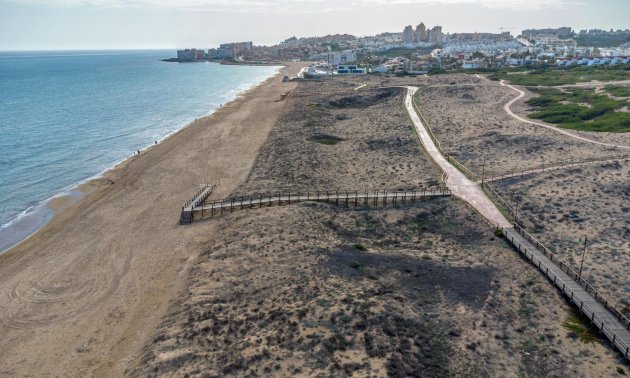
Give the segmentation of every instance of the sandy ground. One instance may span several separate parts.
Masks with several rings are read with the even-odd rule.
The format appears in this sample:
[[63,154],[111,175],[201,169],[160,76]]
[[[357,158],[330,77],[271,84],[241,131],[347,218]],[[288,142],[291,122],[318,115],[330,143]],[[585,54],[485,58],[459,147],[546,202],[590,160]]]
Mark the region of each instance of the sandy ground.
[[216,224],[208,223],[187,227],[178,226],[179,209],[186,198],[203,182],[221,181],[216,196],[226,196],[243,181],[285,102],[279,101],[281,93],[296,87],[294,83],[283,83],[277,75],[238,100],[224,106],[212,116],[197,121],[155,147],[125,162],[99,179],[91,181],[81,188],[88,194],[75,204],[60,199],[56,205],[62,210],[47,226],[25,242],[0,256],[0,376],[120,376],[138,361],[138,353],[148,335],[152,335],[166,308],[183,286],[191,261],[197,257],[208,235],[216,231]]
[[[425,85],[420,87],[417,103],[440,141],[444,149],[481,177],[485,158],[485,173],[494,176],[569,161],[583,161],[593,159],[604,159],[622,156],[629,152],[575,140],[552,131],[521,122],[511,117],[504,111],[503,106],[519,93],[481,77],[477,78],[473,75],[440,75],[425,78]],[[597,133],[581,133],[579,134],[608,142],[626,143],[629,138],[626,134],[595,135]],[[521,116],[524,110],[522,100],[513,105],[513,111]]]
[[[596,337],[594,343],[584,343],[562,325],[570,315],[570,306],[539,272],[510,248],[473,209],[454,198],[432,200],[403,208],[351,209],[313,203],[239,211],[223,217],[209,218],[196,224],[213,225],[218,232],[208,237],[200,257],[191,263],[191,271],[184,288],[143,351],[141,366],[131,372],[136,376],[375,376],[602,376],[615,374],[619,356]],[[439,172],[418,147],[407,143],[411,122],[403,117],[402,94],[378,96],[381,91],[354,91],[348,79],[338,78],[329,81],[301,83],[295,93],[319,90],[320,95],[290,97],[248,177],[236,193],[316,187],[325,183],[357,185],[373,179],[375,186],[422,185],[439,179]],[[324,134],[344,139],[337,144],[322,144],[311,137]],[[382,83],[383,78],[364,78],[372,87]],[[369,147],[375,139],[377,148]]]
[[[511,376],[611,376],[619,364],[618,355],[598,339],[586,344],[563,326],[571,307],[534,267],[523,260],[469,207],[454,199],[438,199],[399,209],[346,209],[320,203],[247,210],[181,227],[178,223],[180,205],[203,182],[220,182],[214,199],[236,193],[319,186],[327,183],[379,187],[435,185],[440,172],[413,141],[410,121],[403,116],[402,94],[367,91],[354,95],[354,81],[282,84],[276,77],[209,117],[199,121],[83,188],[88,193],[81,201],[55,204],[64,208],[50,224],[20,246],[0,256],[0,376],[185,376],[245,376],[408,376],[412,375]],[[369,78],[371,85],[402,83],[404,78]],[[315,92],[309,85],[322,87],[320,96],[298,95],[301,90]],[[280,94],[292,90],[297,93],[280,102]],[[338,136],[337,144],[319,143]]]
[[[630,314],[630,254],[630,230],[626,231],[630,223],[628,203],[629,198],[628,189],[629,170],[627,162],[594,164],[579,168],[536,174],[532,176],[499,181],[491,185],[502,195],[515,203],[517,197],[523,198],[520,207],[530,229],[538,233],[542,241],[578,270],[582,251],[577,241],[580,236],[587,235],[592,259],[588,273],[589,281],[620,309]],[[531,167],[567,161],[581,161],[630,155],[627,151],[611,149],[600,145],[586,143],[517,121],[506,115],[502,105],[518,93],[483,78],[476,78],[479,85],[470,86],[471,75],[454,75],[427,79],[437,83],[428,87],[419,99],[419,104],[431,122],[438,137],[449,152],[461,142],[458,159],[476,172],[480,173],[479,156],[486,156],[486,175],[519,170]],[[574,132],[579,135],[607,143],[630,144],[630,133]],[[512,111],[524,117],[530,109],[524,102],[533,95],[526,91],[526,97],[512,105]],[[446,114],[445,120],[440,118],[440,114]],[[452,107],[462,111],[447,110]],[[476,141],[473,133],[478,133]]]
[[515,202],[517,194],[522,198],[519,213],[525,218],[527,227],[535,232],[539,239],[578,271],[581,261],[583,246],[578,243],[580,237],[587,236],[587,254],[584,265],[584,275],[591,284],[620,310],[630,316],[630,186],[630,165],[626,162],[620,163],[616,162],[569,169],[562,171],[540,173],[527,177],[504,180],[491,184],[499,193]]
[[[244,185],[239,188],[238,193],[249,194],[277,190],[303,191],[312,190],[385,190],[426,188],[440,185],[441,172],[419,145],[410,120],[402,103],[407,90],[400,88],[355,91],[356,83],[350,79],[338,78],[323,83],[318,81],[301,83],[290,99],[291,110],[283,113],[257,158],[256,169],[252,171]],[[336,144],[325,144],[329,139],[334,139]]]
[[319,204],[306,204],[238,212],[216,221],[224,231],[205,246],[186,288],[165,319],[142,358],[142,368],[132,373],[141,376],[331,376],[381,377],[434,376],[564,376],[580,377],[613,375],[617,364],[617,355],[601,342],[583,343],[561,325],[569,315],[570,306],[536,269],[521,259],[502,239],[495,238],[481,218],[459,200],[433,200],[406,208],[383,210],[354,210]]

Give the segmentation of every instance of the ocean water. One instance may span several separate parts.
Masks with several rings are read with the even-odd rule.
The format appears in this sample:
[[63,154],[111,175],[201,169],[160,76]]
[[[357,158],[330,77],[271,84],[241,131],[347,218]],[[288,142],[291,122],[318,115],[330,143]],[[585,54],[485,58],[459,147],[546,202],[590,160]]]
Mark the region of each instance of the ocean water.
[[0,52],[0,251],[24,237],[49,219],[51,211],[46,211],[45,202],[53,196],[63,194],[80,195],[69,190],[83,181],[96,176],[141,149],[151,145],[197,118],[207,114],[276,72],[278,67],[229,66],[212,63],[192,63],[184,64],[161,62],[163,58],[174,57],[175,51],[85,51],[81,52]]

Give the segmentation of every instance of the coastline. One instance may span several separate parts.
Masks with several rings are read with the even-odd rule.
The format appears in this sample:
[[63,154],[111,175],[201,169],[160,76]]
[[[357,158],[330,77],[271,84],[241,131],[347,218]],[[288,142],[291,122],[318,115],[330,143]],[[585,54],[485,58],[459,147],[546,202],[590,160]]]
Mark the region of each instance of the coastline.
[[[3,373],[13,376],[64,375],[70,372],[77,376],[120,376],[139,363],[141,350],[161,321],[168,305],[179,298],[193,263],[215,234],[221,232],[221,224],[216,222],[200,222],[190,226],[180,226],[178,220],[180,206],[202,181],[220,182],[213,198],[226,196],[237,188],[245,179],[285,103],[280,98],[281,94],[296,87],[297,83],[282,83],[277,74],[209,115],[191,123],[159,144],[121,163],[98,179],[91,180],[78,187],[85,195],[76,202],[61,198],[52,205],[62,208],[51,221],[22,243],[0,255],[0,331],[3,335],[0,346],[5,352],[0,357]],[[300,64],[288,64],[291,74],[299,72]]]
[[[133,152],[132,154],[122,158],[99,172],[87,178],[83,179],[57,191],[47,198],[21,212],[18,216],[0,228],[0,255],[8,252],[26,241],[53,220],[61,212],[77,201],[85,197],[93,187],[97,186],[92,181],[97,182],[105,177],[111,172],[121,168],[129,160],[139,156]],[[139,150],[141,154],[154,147],[196,122],[210,117],[223,106],[219,106],[209,110],[202,116],[191,121],[180,125],[157,140],[157,144],[149,143]],[[269,64],[269,66],[278,66],[277,70],[269,77],[235,94],[224,106],[236,101],[267,81],[281,74],[283,66],[276,64]]]

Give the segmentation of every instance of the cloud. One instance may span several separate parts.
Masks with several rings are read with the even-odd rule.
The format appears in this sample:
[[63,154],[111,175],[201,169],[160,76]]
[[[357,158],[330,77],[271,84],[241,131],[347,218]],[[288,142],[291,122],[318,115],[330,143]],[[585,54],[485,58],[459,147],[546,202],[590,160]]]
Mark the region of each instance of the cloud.
[[29,5],[56,7],[68,7],[83,6],[117,8],[170,9],[186,10],[223,11],[248,12],[269,12],[273,13],[294,12],[312,12],[356,9],[360,7],[369,7],[407,5],[471,5],[494,9],[517,10],[530,10],[563,9],[581,2],[574,0],[362,0],[345,2],[337,0],[0,0],[0,2]]

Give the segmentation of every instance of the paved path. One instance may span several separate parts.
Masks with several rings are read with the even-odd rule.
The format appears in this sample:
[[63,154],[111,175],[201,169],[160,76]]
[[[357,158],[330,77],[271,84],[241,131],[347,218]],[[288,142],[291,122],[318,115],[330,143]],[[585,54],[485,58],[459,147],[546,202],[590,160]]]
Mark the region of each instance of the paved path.
[[545,123],[535,122],[520,116],[512,112],[511,105],[525,96],[525,92],[511,85],[507,84],[501,79],[501,85],[506,86],[519,93],[516,97],[505,104],[504,109],[508,114],[519,121],[541,127],[543,127],[575,139],[589,143],[601,145],[603,146],[630,150],[630,146],[620,145],[602,142],[590,139],[568,131]]
[[591,321],[600,331],[630,361],[630,322],[621,316],[617,318],[613,312],[597,301],[597,295],[593,296],[578,282],[566,272],[562,269],[563,263],[559,266],[552,262],[553,256],[545,249],[540,250],[530,243],[516,228],[503,215],[489,199],[478,184],[470,180],[446,160],[435,145],[427,130],[422,124],[420,118],[413,105],[413,97],[418,87],[408,87],[405,105],[421,140],[426,150],[438,165],[448,174],[447,185],[454,195],[469,203],[486,218],[501,228],[504,235],[516,248],[548,277]]
[[427,130],[423,125],[413,106],[413,96],[418,89],[417,87],[407,87],[408,92],[405,101],[405,106],[424,147],[433,159],[442,169],[448,176],[446,183],[452,194],[462,199],[470,204],[492,223],[502,228],[511,226],[511,222],[507,220],[481,188],[480,185],[469,179],[460,171],[448,162],[439,151],[430,136]]

